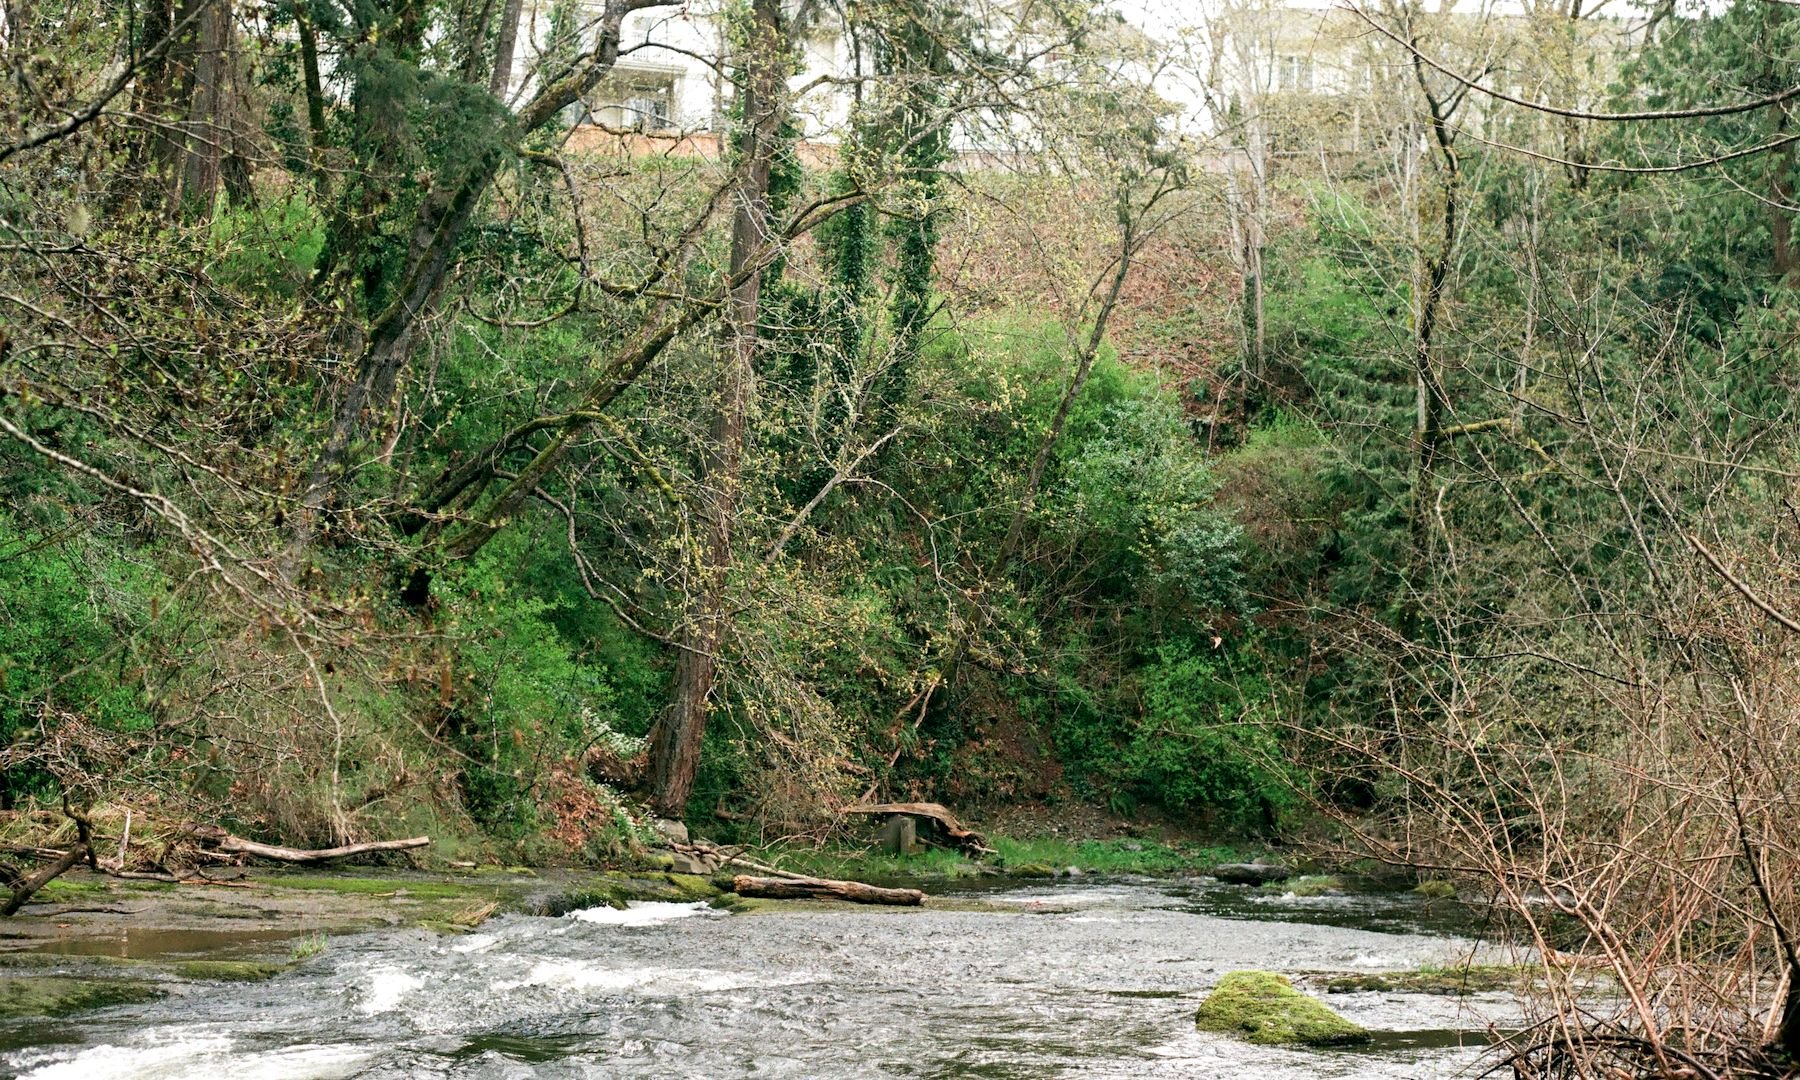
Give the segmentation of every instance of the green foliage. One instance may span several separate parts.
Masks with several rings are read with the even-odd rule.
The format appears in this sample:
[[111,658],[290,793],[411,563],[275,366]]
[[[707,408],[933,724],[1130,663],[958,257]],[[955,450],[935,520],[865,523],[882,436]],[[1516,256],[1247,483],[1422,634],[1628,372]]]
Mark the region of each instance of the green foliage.
[[455,686],[448,719],[457,746],[467,757],[462,773],[463,798],[473,818],[499,837],[518,839],[545,823],[538,812],[547,771],[597,742],[624,739],[609,671],[571,646],[556,627],[557,599],[518,585],[521,568],[529,568],[532,555],[529,535],[518,531],[486,547],[478,558],[436,578],[433,593],[443,606],[445,634],[454,645]]
[[299,194],[264,206],[233,208],[221,204],[210,221],[211,240],[215,254],[212,272],[221,283],[242,290],[291,297],[305,287],[325,243],[324,224],[312,206]]
[[[155,722],[134,639],[151,621],[153,609],[168,587],[144,557],[129,557],[115,541],[91,531],[84,520],[51,500],[29,499],[12,512],[0,511],[0,746],[36,736],[42,723],[57,723],[55,710],[73,713],[117,733],[143,730]],[[10,805],[27,794],[47,792],[48,776],[31,769],[0,770],[0,805]]]
[[1228,655],[1191,641],[1163,645],[1143,677],[1143,713],[1133,726],[1119,762],[1136,793],[1175,811],[1190,813],[1212,812],[1236,826],[1267,830],[1280,824],[1285,814],[1297,806],[1296,778],[1290,771],[1276,733],[1259,715],[1271,695],[1260,676],[1232,671]]
[[1238,528],[1214,511],[1211,500],[1216,485],[1201,451],[1189,434],[1175,403],[1166,394],[1141,392],[1107,407],[1101,415],[1085,417],[1063,465],[1064,478],[1042,509],[1048,531],[1093,553],[1088,563],[1097,588],[1109,595],[1139,595],[1156,611],[1230,612],[1244,605],[1238,573]]

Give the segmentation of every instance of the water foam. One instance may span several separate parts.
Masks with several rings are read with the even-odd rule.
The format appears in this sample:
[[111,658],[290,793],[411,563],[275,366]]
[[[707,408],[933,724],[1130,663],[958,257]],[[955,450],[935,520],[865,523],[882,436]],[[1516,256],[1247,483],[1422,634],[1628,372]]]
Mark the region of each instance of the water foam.
[[424,985],[423,981],[417,977],[394,968],[380,968],[370,972],[371,983],[359,1008],[364,1014],[373,1015],[394,1010],[406,995]]
[[264,1052],[244,1052],[227,1036],[175,1030],[142,1046],[103,1044],[84,1049],[60,1060],[32,1062],[38,1066],[20,1074],[20,1080],[179,1080],[226,1069],[235,1080],[340,1080],[353,1075],[372,1055],[371,1051],[354,1047],[305,1044]]
[[702,902],[687,903],[651,901],[629,903],[625,909],[618,909],[608,906],[593,907],[569,912],[566,918],[588,923],[632,927],[649,926],[687,917],[724,914]]

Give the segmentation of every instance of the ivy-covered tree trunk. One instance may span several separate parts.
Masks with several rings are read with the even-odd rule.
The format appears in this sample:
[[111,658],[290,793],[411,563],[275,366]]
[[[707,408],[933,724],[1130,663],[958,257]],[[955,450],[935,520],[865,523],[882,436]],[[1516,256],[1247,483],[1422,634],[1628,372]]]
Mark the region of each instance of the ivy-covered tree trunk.
[[719,656],[729,629],[727,587],[733,556],[733,532],[739,504],[746,423],[753,381],[763,274],[750,272],[774,238],[770,234],[769,187],[785,106],[783,99],[786,53],[778,0],[755,0],[743,53],[743,167],[732,230],[730,267],[733,280],[719,402],[711,426],[700,477],[703,487],[695,580],[677,656],[670,704],[651,733],[650,760],[655,810],[666,817],[680,817],[692,790],[717,675]]

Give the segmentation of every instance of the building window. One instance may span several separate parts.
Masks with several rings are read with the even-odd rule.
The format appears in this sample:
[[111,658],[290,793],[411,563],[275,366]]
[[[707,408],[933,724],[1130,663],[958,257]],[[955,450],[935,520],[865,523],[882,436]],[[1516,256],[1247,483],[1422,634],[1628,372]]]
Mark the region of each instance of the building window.
[[675,106],[676,76],[651,72],[622,73],[599,90],[595,96],[597,116],[601,123],[611,127],[644,131],[664,131],[676,127],[677,119]]
[[628,126],[638,127],[648,130],[659,130],[672,127],[669,87],[654,88],[636,88],[636,93],[625,101],[623,107]]
[[1281,55],[1276,57],[1276,86],[1279,91],[1310,92],[1313,87],[1313,62],[1311,56],[1301,55]]

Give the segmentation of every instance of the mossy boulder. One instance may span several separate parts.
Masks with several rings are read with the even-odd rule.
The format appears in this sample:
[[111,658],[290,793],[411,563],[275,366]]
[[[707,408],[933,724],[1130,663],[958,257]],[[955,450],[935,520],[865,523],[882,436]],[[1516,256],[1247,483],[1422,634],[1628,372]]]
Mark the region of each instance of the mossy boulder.
[[709,900],[719,895],[720,891],[707,877],[691,874],[669,873],[664,875],[667,881],[677,889],[681,899],[693,901]]
[[151,984],[137,981],[56,976],[23,976],[19,977],[0,977],[0,1018],[58,1016],[90,1009],[148,1001],[162,996],[164,991]]
[[1411,892],[1427,899],[1454,899],[1457,895],[1457,888],[1452,882],[1441,880],[1427,880],[1419,883]]
[[1295,989],[1289,979],[1279,974],[1257,971],[1239,971],[1226,974],[1199,1007],[1195,1023],[1201,1030],[1233,1035],[1257,1044],[1325,1046],[1353,1045],[1369,1041],[1369,1031],[1344,1018],[1319,1001]]
[[1048,864],[1035,862],[1029,862],[1006,867],[1006,873],[1011,876],[1021,878],[1052,878],[1056,876],[1057,872],[1056,868]]
[[1274,882],[1262,885],[1262,891],[1283,895],[1291,895],[1297,897],[1315,897],[1340,894],[1347,891],[1343,882],[1339,877],[1328,875],[1307,875],[1292,878],[1282,882]]

